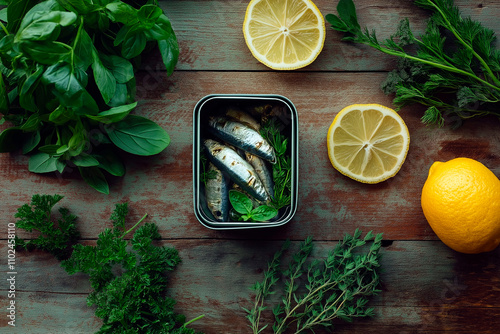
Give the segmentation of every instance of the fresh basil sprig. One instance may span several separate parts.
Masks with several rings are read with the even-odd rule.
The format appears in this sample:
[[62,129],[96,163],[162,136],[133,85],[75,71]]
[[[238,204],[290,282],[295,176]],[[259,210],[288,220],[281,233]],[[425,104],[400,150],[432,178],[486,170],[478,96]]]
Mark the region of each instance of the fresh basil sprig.
[[236,190],[229,190],[229,200],[232,205],[233,209],[238,213],[242,221],[265,221],[269,220],[273,218],[278,214],[278,210],[274,208],[267,205],[261,205],[255,208],[253,206],[251,199],[247,196],[241,192]]
[[179,55],[177,40],[169,20],[155,0],[131,1],[103,0],[98,1],[52,0],[42,1],[24,0],[0,1],[8,6],[0,10],[0,111],[3,115],[0,122],[8,121],[13,125],[0,133],[0,153],[21,150],[23,154],[30,154],[29,170],[36,173],[67,172],[78,169],[84,180],[101,193],[110,193],[105,173],[122,177],[126,170],[116,147],[131,154],[144,156],[157,154],[166,148],[171,141],[167,132],[155,122],[143,117],[130,114],[137,105],[135,98],[136,85],[135,72],[139,65],[143,52],[153,46],[159,49],[168,75],[172,74]]

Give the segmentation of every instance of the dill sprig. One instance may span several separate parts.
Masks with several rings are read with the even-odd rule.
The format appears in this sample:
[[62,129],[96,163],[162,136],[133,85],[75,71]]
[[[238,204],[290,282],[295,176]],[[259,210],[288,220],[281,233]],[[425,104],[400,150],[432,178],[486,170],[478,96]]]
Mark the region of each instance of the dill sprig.
[[[308,238],[300,244],[299,250],[295,253],[288,267],[280,278],[284,281],[284,290],[281,302],[273,308],[274,317],[273,332],[279,334],[292,327],[294,333],[301,333],[305,331],[312,331],[318,327],[332,327],[332,320],[337,319],[351,321],[355,318],[374,316],[374,309],[366,306],[370,297],[379,293],[379,264],[382,234],[374,235],[371,231],[361,238],[361,231],[357,228],[353,235],[346,234],[343,240],[339,242],[323,261],[314,260],[307,264],[309,257],[313,250],[313,243],[312,238]],[[259,323],[261,312],[265,310],[264,299],[271,294],[276,292],[272,288],[281,280],[278,278],[279,264],[283,249],[277,252],[264,275],[264,281],[256,284],[253,288],[256,292],[254,308],[250,310],[246,310],[252,333],[257,334],[264,330],[267,326],[260,327]]]
[[428,107],[421,119],[423,123],[444,126],[446,116],[453,126],[458,126],[466,119],[491,115],[500,116],[499,108],[500,98],[500,50],[494,48],[494,43],[496,38],[494,32],[468,17],[463,18],[452,0],[416,0],[415,5],[427,9],[432,13],[425,32],[417,38],[411,30],[408,19],[401,20],[396,34],[382,42],[378,40],[375,31],[370,31],[366,28],[362,29],[357,19],[356,10],[353,0],[340,0],[337,7],[338,15],[329,14],[325,17],[334,29],[345,33],[343,40],[368,45],[382,52],[400,58],[397,69],[389,73],[381,88],[387,93],[395,93],[394,104],[399,108],[410,103],[418,103]]

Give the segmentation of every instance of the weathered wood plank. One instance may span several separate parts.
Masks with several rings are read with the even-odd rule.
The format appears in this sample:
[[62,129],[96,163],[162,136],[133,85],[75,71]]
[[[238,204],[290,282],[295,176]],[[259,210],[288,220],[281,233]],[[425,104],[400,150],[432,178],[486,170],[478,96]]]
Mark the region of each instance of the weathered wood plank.
[[[382,249],[382,293],[370,302],[376,309],[376,318],[358,321],[352,324],[336,323],[338,333],[397,333],[435,332],[492,333],[500,324],[498,314],[500,307],[500,250],[478,256],[465,256],[452,251],[438,241],[397,241]],[[249,288],[254,282],[262,279],[262,273],[274,252],[281,246],[281,242],[249,240],[173,240],[161,243],[178,249],[183,261],[170,276],[169,294],[178,301],[177,310],[191,319],[201,314],[206,315],[191,326],[208,334],[223,333],[248,333],[243,307],[250,307],[252,294]],[[30,253],[17,253],[16,302],[18,313],[16,333],[93,333],[100,327],[100,321],[93,316],[93,309],[86,306],[85,299],[90,290],[89,282],[85,275],[68,276],[52,256],[37,251]],[[336,242],[319,242],[315,243],[314,258],[322,259]],[[6,293],[2,293],[0,299],[2,306],[8,302]],[[471,322],[469,317],[487,319],[483,322]],[[0,254],[6,254],[6,245],[2,241]],[[7,291],[7,286],[3,283],[0,287],[0,291]],[[295,241],[290,249],[296,249],[299,243]],[[0,331],[6,328],[6,323],[2,321]],[[2,267],[1,277],[7,275]]]
[[472,120],[457,130],[426,127],[420,123],[422,108],[417,106],[403,108],[400,113],[409,127],[411,142],[406,162],[396,177],[377,185],[360,184],[335,171],[328,160],[326,149],[326,132],[336,113],[346,106],[355,103],[379,103],[391,107],[391,98],[380,93],[379,84],[386,75],[382,73],[271,73],[192,72],[188,71],[175,73],[171,78],[160,77],[153,79],[152,74],[142,73],[138,82],[151,81],[150,90],[145,91],[136,112],[155,120],[170,133],[172,142],[165,152],[153,157],[141,157],[125,156],[127,171],[126,177],[112,179],[110,196],[103,195],[86,186],[76,173],[61,176],[34,174],[27,171],[27,158],[16,154],[0,154],[0,177],[2,184],[0,196],[4,201],[0,206],[0,214],[7,219],[11,219],[19,206],[28,201],[34,193],[62,194],[66,197],[61,204],[68,207],[81,218],[80,228],[84,238],[94,238],[106,225],[115,203],[129,201],[133,220],[148,212],[159,224],[163,238],[247,238],[248,233],[214,232],[200,225],[194,217],[192,199],[192,111],[197,101],[209,93],[272,93],[287,96],[295,105],[299,114],[299,208],[294,220],[282,228],[250,233],[253,238],[303,238],[308,235],[324,240],[337,240],[345,232],[352,232],[355,225],[385,233],[387,238],[400,240],[437,239],[426,222],[420,207],[420,193],[430,166],[435,160],[447,160],[460,156],[478,159],[500,177],[500,136],[498,132],[499,120]]
[[[249,0],[187,1],[162,1],[161,5],[171,20],[178,40],[181,52],[177,70],[238,70],[265,71],[270,70],[253,58],[245,43],[242,31],[242,25]],[[392,57],[383,55],[369,47],[341,42],[342,34],[332,30],[326,21],[327,32],[324,48],[315,62],[302,70],[309,71],[384,71],[394,68],[395,61]],[[428,14],[410,1],[356,0],[360,25],[375,29],[380,40],[387,38],[394,34],[400,20],[408,17],[411,25],[417,35],[424,31]],[[500,2],[492,0],[479,2],[474,1],[459,0],[455,1],[463,14],[481,22],[487,27],[500,34],[500,28],[497,19],[500,15]],[[338,1],[324,0],[316,0],[315,3],[323,15],[337,14],[336,8]],[[148,67],[149,62],[144,62]],[[151,54],[153,58],[158,56]]]

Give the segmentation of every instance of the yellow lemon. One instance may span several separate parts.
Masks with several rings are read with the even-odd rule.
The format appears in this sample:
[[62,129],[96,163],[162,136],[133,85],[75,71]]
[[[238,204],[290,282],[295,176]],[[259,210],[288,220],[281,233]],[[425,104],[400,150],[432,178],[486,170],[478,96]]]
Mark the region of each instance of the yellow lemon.
[[312,1],[308,0],[252,0],[248,5],[243,25],[243,34],[248,47],[255,58],[272,69],[281,70],[291,70],[300,68],[308,65],[314,61],[320,53],[323,47],[325,38],[325,23],[321,13]]
[[353,179],[365,183],[378,183],[396,175],[405,160],[409,148],[410,138],[408,130],[402,118],[392,109],[376,104],[355,104],[344,108],[336,116],[330,126],[327,136],[327,147],[330,160],[335,169]]
[[494,250],[500,243],[500,180],[486,167],[481,163],[475,160],[467,158],[457,158],[446,162],[435,162],[430,168],[428,177],[423,187],[421,199],[421,205],[426,219],[437,236],[449,247],[459,252],[473,254]]

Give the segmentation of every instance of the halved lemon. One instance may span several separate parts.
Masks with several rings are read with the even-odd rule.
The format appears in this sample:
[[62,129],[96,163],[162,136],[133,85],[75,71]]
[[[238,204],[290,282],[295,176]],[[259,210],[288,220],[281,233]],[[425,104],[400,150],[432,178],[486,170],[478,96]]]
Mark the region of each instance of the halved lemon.
[[396,111],[378,104],[355,104],[344,108],[335,117],[328,131],[327,138],[328,155],[333,167],[346,176],[363,183],[378,183],[396,175],[404,162],[409,148],[410,138],[406,124]]
[[243,28],[243,32],[246,43],[255,58],[272,69],[279,70],[291,70],[300,68],[308,65],[314,61],[320,53],[323,47],[325,38],[325,23],[321,13],[312,1],[308,0],[251,0],[247,8]]

